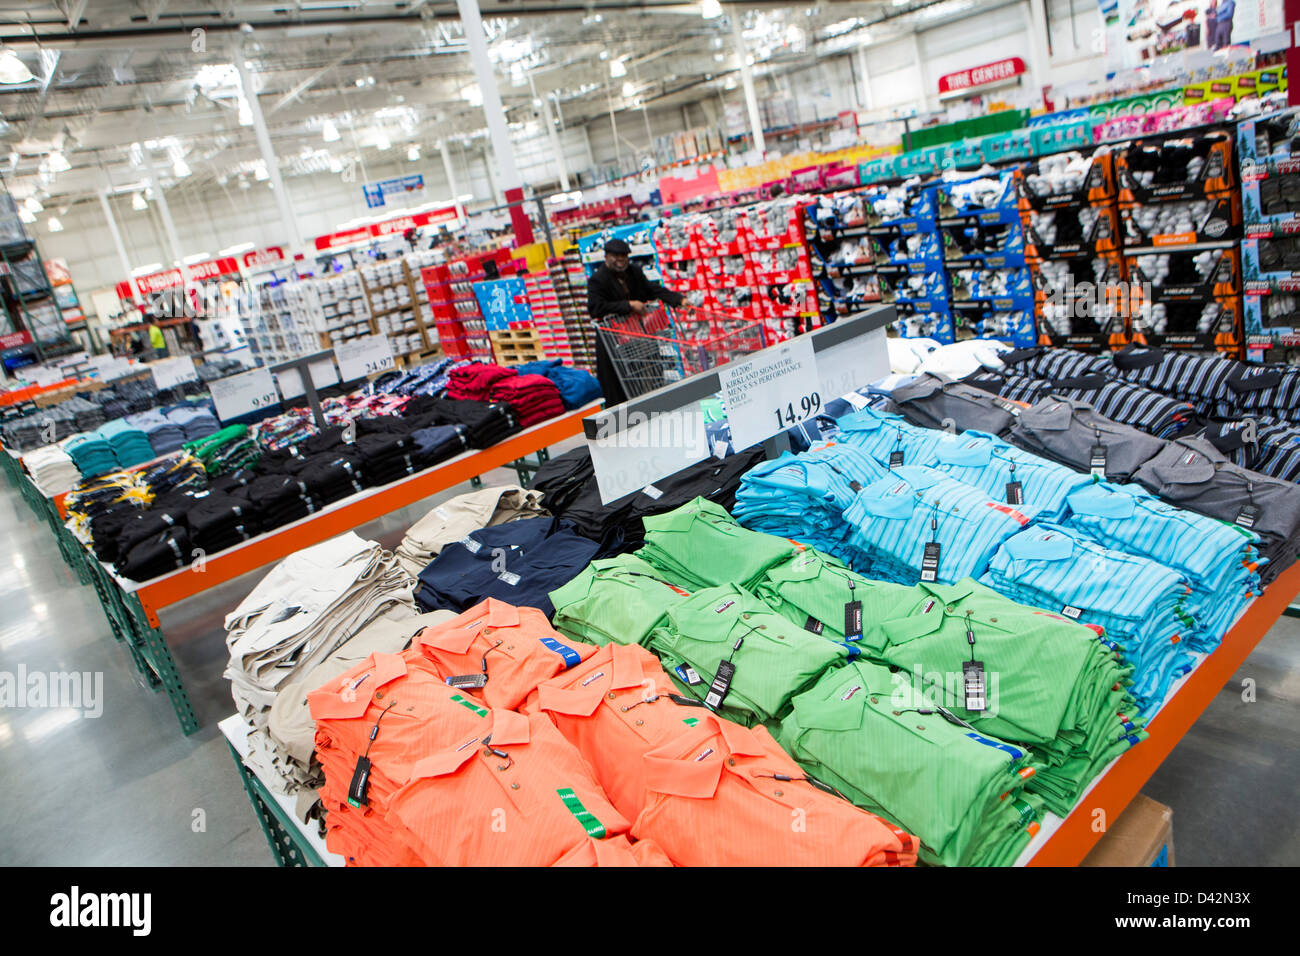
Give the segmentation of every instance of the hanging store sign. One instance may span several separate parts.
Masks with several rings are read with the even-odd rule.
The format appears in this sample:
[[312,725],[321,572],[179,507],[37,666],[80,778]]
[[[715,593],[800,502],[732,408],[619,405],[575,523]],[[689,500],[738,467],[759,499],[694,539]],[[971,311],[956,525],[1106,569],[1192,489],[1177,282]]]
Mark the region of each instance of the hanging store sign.
[[386,197],[400,194],[404,195],[423,191],[425,183],[421,173],[405,176],[362,185],[363,195],[369,208],[379,208],[386,204]]
[[[179,267],[135,278],[135,283],[142,295],[147,295],[169,289],[183,287],[187,278],[191,283],[239,273],[240,268],[238,260],[232,257],[223,257],[186,266],[184,278]],[[117,283],[116,290],[119,300],[126,301],[133,296],[130,280]]]
[[452,205],[428,211],[402,216],[350,230],[318,236],[314,241],[315,248],[322,251],[338,248],[359,242],[403,233],[408,229],[458,220],[459,216],[456,206]]
[[277,264],[288,260],[283,247],[273,246],[262,249],[252,251],[245,253],[242,259],[243,265],[247,268],[252,268]]
[[1027,68],[1024,61],[1019,57],[1011,57],[999,61],[944,75],[939,78],[939,94],[955,92],[1003,81],[1025,73]]

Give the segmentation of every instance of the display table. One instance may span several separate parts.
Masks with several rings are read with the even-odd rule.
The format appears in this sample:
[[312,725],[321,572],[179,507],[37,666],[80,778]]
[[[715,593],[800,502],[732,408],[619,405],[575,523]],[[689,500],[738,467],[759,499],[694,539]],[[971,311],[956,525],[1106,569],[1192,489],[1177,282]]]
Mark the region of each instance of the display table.
[[246,763],[249,751],[247,740],[249,727],[237,713],[220,721],[218,726],[226,740],[248,796],[277,863],[281,866],[344,866],[344,857],[329,852],[316,827],[302,823],[296,816],[293,799],[281,793],[257,771]]
[[[478,477],[495,468],[514,465],[522,485],[548,456],[549,446],[582,433],[582,419],[601,409],[599,402],[526,429],[489,448],[466,452],[390,484],[374,487],[329,505],[307,517],[256,536],[232,548],[203,557],[203,561],[142,583],[123,579],[76,538],[61,519],[59,504],[37,492],[15,455],[0,456],[7,470],[35,511],[50,523],[64,558],[83,584],[93,584],[115,639],[125,644],[150,689],[166,691],[185,735],[195,732],[200,724],[162,633],[158,611],[399,509]],[[535,452],[537,462],[524,460]]]

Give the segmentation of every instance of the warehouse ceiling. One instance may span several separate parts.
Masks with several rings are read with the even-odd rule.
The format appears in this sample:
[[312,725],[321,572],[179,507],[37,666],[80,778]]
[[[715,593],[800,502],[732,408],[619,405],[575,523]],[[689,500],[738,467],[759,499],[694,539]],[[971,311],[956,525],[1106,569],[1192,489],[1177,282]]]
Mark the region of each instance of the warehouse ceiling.
[[[436,150],[444,139],[469,144],[486,133],[479,95],[454,0],[395,2],[340,0],[273,4],[235,0],[0,0],[0,58],[19,58],[33,79],[0,85],[0,171],[15,196],[69,203],[90,198],[104,188],[121,193],[143,189],[151,157],[163,188],[186,189],[266,178],[237,71],[238,57],[248,64],[284,177],[334,171],[379,148]],[[618,109],[688,103],[739,83],[729,16],[740,15],[758,76],[806,65],[813,57],[851,50],[999,0],[880,0],[795,6],[775,3],[722,4],[723,15],[705,18],[710,3],[510,0],[479,0],[503,102],[514,128],[541,129],[541,98],[546,96],[566,127]]]

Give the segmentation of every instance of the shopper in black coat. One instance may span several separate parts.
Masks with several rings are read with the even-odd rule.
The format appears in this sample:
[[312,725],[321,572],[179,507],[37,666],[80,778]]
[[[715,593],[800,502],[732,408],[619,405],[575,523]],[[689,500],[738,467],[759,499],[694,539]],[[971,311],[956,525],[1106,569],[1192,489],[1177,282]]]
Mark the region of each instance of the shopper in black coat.
[[[593,319],[645,313],[653,301],[662,301],[671,306],[678,306],[685,300],[682,295],[647,279],[640,267],[629,262],[630,248],[624,240],[613,239],[604,244],[605,263],[596,269],[588,281],[588,313]],[[627,401],[627,397],[619,381],[603,337],[598,335],[596,373],[607,407]]]

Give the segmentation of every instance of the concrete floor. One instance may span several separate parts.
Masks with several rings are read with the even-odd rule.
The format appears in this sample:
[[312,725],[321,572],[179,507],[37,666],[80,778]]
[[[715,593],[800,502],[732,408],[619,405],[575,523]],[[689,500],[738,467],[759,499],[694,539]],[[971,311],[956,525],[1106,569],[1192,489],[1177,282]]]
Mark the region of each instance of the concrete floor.
[[[101,672],[103,716],[89,717],[74,709],[0,706],[0,776],[8,790],[0,804],[0,865],[271,865],[270,854],[216,723],[234,710],[227,683],[220,676],[226,660],[222,620],[266,570],[238,579],[162,612],[160,620],[200,719],[201,730],[184,738],[166,696],[145,691],[124,649],[112,638],[92,588],[80,586],[62,561],[50,534],[8,483],[0,483],[0,530],[9,546],[0,560],[0,672]],[[1143,790],[1172,808],[1177,865],[1300,865],[1300,820],[1293,807],[1300,784],[1300,620],[1283,618],[1269,633]],[[358,533],[393,548],[409,525],[437,503],[469,489],[466,485],[357,528]],[[514,482],[514,471],[498,470],[483,476],[487,485]],[[1255,681],[1257,702],[1243,703],[1240,690],[1246,677]]]

